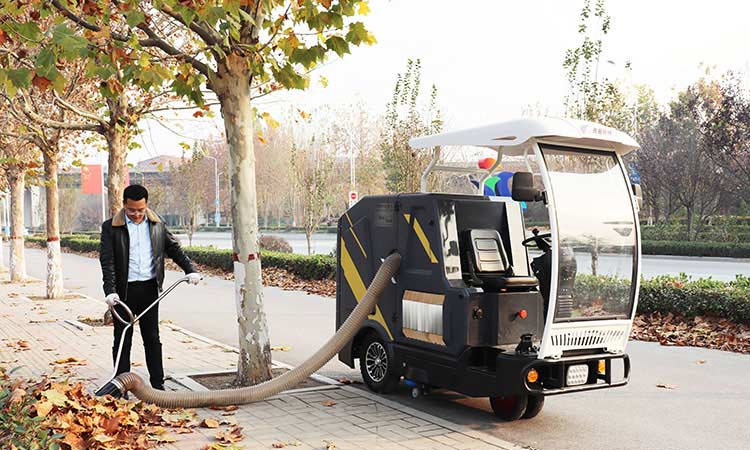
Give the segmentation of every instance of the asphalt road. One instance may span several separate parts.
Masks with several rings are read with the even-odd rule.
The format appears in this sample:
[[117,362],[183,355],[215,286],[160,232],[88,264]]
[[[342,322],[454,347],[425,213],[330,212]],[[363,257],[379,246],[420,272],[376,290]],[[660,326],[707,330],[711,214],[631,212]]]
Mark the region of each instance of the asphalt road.
[[[622,388],[548,398],[544,410],[537,418],[510,423],[497,422],[493,417],[486,399],[471,399],[449,392],[435,392],[426,397],[411,400],[406,389],[387,397],[457,423],[488,432],[506,440],[541,450],[664,449],[750,449],[750,384],[746,381],[750,368],[750,356],[706,349],[663,347],[652,343],[632,342],[627,350],[631,354],[632,372],[630,385]],[[332,299],[266,287],[264,296],[273,345],[293,347],[290,352],[274,352],[274,359],[296,365],[313,353],[333,333],[335,303]],[[232,282],[209,277],[200,286],[180,286],[164,303],[161,310],[162,318],[230,345],[237,344],[236,316]],[[70,254],[63,254],[66,287],[98,298],[102,297],[99,265],[97,260]],[[27,266],[30,275],[43,279],[45,267],[43,251],[28,249]],[[333,377],[359,378],[358,372],[334,360],[321,369],[321,373]],[[175,280],[180,274],[169,272],[166,281]],[[672,385],[673,389],[658,388],[657,384]]]
[[[718,280],[727,281],[733,280],[737,274],[750,275],[750,259],[693,257],[650,255],[644,255],[642,259],[642,275],[647,278],[651,278],[655,276],[669,274],[675,275],[683,272],[695,278],[704,278],[711,277]],[[212,245],[217,248],[232,248],[231,234],[219,232],[203,232],[194,234],[193,245],[207,246]],[[329,254],[335,250],[336,240],[336,235],[328,233],[317,233],[313,236],[312,247],[313,254]],[[271,235],[282,237],[287,240],[293,248],[294,253],[307,254],[307,248],[306,239],[303,233],[276,233]],[[605,254],[601,254],[599,261],[600,274],[613,273],[622,262],[619,258]],[[591,263],[583,257],[579,263],[582,272],[586,272]],[[183,245],[188,245],[187,235],[177,235]]]

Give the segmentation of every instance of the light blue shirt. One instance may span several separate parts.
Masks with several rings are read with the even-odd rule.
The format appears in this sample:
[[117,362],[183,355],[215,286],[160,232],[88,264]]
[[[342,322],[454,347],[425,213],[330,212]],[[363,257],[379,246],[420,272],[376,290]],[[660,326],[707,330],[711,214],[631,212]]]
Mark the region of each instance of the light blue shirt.
[[139,225],[134,222],[125,214],[129,237],[129,257],[128,282],[149,280],[155,278],[155,273],[153,259],[152,246],[150,238],[150,225],[148,219],[145,218]]

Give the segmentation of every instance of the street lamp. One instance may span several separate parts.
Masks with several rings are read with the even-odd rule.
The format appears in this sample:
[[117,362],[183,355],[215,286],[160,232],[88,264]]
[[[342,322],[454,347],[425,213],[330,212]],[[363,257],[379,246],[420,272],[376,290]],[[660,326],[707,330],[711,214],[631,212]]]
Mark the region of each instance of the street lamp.
[[215,157],[208,155],[204,155],[205,157],[214,160],[214,167],[215,189],[215,215],[214,217],[215,221],[215,225],[218,227],[220,223],[220,214],[219,209],[220,205],[219,196],[219,191],[218,164],[217,160]]

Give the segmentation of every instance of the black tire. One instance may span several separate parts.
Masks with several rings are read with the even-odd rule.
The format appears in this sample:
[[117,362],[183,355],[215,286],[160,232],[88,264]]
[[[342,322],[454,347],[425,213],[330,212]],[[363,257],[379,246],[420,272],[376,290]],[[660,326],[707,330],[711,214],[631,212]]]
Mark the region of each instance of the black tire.
[[397,387],[400,380],[400,376],[396,374],[395,368],[393,364],[393,357],[388,345],[376,334],[369,334],[365,338],[360,346],[360,353],[359,358],[360,368],[363,380],[372,391],[379,393],[386,394],[394,391]]
[[514,421],[520,419],[524,414],[527,407],[528,397],[525,395],[511,395],[507,396],[489,397],[491,406],[496,417],[506,421]]
[[526,409],[522,417],[524,419],[530,419],[535,417],[542,411],[545,401],[545,397],[542,395],[532,395],[534,394],[528,396]]

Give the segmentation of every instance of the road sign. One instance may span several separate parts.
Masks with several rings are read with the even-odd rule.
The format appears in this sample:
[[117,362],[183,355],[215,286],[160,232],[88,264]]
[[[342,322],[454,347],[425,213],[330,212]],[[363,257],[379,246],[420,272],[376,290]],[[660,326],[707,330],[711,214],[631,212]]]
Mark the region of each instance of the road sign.
[[358,199],[358,195],[357,191],[350,191],[349,194],[349,207],[351,207],[356,203]]

